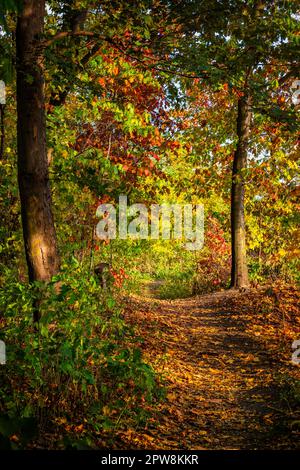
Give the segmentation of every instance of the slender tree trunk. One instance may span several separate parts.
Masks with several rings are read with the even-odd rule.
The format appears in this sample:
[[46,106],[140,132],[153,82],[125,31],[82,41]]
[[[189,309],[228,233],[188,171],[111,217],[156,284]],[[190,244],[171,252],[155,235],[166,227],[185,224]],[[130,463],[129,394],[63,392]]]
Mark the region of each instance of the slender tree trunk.
[[239,98],[238,104],[237,131],[238,141],[234,156],[232,175],[231,204],[231,234],[232,256],[231,283],[231,287],[236,288],[245,287],[249,286],[248,270],[246,252],[246,237],[245,228],[244,205],[244,193],[245,189],[244,176],[244,171],[247,167],[247,158],[248,142],[250,130],[251,116],[251,97],[246,93],[243,97]]
[[59,268],[59,259],[57,250],[56,235],[51,206],[51,197],[48,168],[46,145],[46,128],[44,98],[43,49],[40,42],[43,31],[45,10],[45,0],[23,0],[23,9],[18,18],[16,36],[17,58],[17,120],[18,142],[18,175],[24,243],[30,282],[37,280],[42,281],[49,281]]

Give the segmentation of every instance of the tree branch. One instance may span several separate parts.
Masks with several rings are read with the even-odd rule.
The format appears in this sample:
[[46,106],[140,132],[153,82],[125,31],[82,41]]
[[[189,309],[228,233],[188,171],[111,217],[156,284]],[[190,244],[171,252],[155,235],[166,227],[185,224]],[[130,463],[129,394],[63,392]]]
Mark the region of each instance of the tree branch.
[[[42,41],[43,47],[47,47],[51,45],[56,41],[67,37],[76,37],[80,36],[87,37],[95,37],[95,33],[88,31],[61,31],[54,35],[50,38],[44,41]],[[104,38],[105,37],[101,38],[104,39]]]
[[282,85],[290,78],[294,76],[296,79],[297,72],[298,74],[297,67],[296,67],[294,68],[293,68],[282,77],[278,80],[278,84],[281,85]]

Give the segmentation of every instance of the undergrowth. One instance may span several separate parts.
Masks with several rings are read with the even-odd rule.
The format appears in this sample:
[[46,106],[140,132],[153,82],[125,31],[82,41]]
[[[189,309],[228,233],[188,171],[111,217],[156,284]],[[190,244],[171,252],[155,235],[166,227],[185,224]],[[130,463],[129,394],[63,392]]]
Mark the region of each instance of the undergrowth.
[[[36,283],[29,288],[27,284],[15,281],[15,277],[7,269],[2,278],[0,294],[1,328],[0,339],[6,343],[7,357],[6,364],[0,367],[1,388],[0,393],[0,443],[3,448],[16,448],[37,447],[58,448],[81,445],[103,447],[111,445],[115,431],[132,426],[144,426],[151,414],[151,407],[159,398],[163,392],[151,367],[144,362],[139,347],[140,338],[135,337],[133,329],[124,322],[121,303],[111,290],[103,291],[95,277],[88,275],[75,258],[66,268],[45,287]],[[33,310],[37,305],[41,316],[38,326],[33,323]]]

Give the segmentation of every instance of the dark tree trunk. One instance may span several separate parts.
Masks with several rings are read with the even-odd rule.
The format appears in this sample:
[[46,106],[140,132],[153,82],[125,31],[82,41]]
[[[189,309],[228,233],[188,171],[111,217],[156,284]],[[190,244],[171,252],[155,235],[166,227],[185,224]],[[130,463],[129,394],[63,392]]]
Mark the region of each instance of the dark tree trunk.
[[46,145],[46,128],[44,98],[43,49],[41,45],[41,36],[43,32],[45,9],[45,0],[23,0],[23,9],[18,18],[16,36],[17,58],[17,120],[18,142],[18,178],[21,206],[22,223],[26,257],[30,282],[37,280],[42,281],[49,281],[59,268],[59,259],[57,249],[56,236],[51,206],[51,197],[48,168]]
[[245,189],[244,176],[244,172],[247,167],[247,156],[249,135],[250,131],[251,115],[251,97],[246,93],[243,97],[239,98],[238,104],[237,131],[238,141],[234,156],[232,175],[231,204],[231,234],[232,256],[231,283],[231,287],[236,288],[248,287],[249,283],[246,250],[246,237],[245,228],[244,205],[244,193]]

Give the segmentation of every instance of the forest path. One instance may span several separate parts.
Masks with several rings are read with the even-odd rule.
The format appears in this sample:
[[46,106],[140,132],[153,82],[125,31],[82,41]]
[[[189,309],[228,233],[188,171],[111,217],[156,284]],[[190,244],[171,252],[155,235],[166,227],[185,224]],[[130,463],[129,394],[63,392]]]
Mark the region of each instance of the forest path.
[[147,431],[143,433],[126,432],[122,437],[131,447],[161,449],[239,449],[285,448],[292,444],[278,430],[276,423],[281,417],[279,394],[274,379],[277,373],[277,359],[271,355],[266,346],[266,339],[254,335],[248,331],[249,318],[242,311],[238,314],[226,310],[226,301],[233,295],[240,296],[244,294],[227,291],[192,298],[170,301],[133,297],[128,304],[127,320],[137,325],[143,333],[145,340],[143,347],[146,358],[166,379],[168,387],[167,400],[159,406],[158,422],[148,425]]

